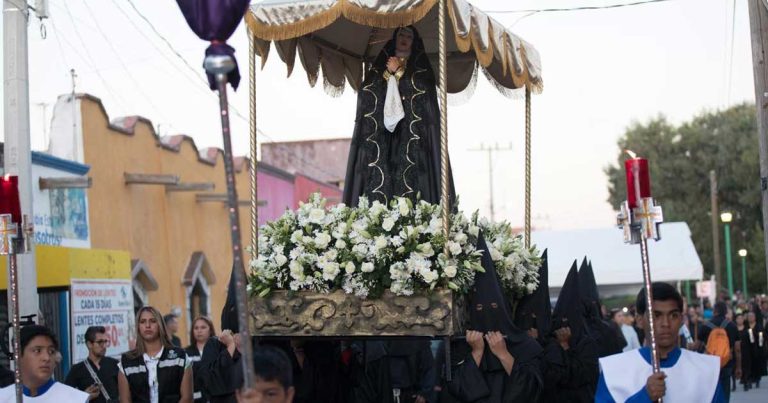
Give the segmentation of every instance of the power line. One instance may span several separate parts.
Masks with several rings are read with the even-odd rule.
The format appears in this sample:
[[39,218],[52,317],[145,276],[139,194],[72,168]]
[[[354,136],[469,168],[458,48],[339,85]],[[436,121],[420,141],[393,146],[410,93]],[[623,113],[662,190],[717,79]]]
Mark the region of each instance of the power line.
[[[76,24],[72,15],[69,9],[69,7],[65,7],[65,11],[69,17],[76,35],[78,38],[89,60],[91,65],[95,68],[96,64],[88,49],[88,47],[80,34]],[[101,81],[107,91],[115,100],[122,108],[125,112],[127,110],[123,101],[124,101],[121,97],[117,97],[107,82],[98,70],[95,70],[96,74]]]
[[569,8],[557,8],[535,9],[513,10],[487,10],[486,13],[500,14],[521,13],[527,13],[531,12],[535,13],[546,12],[562,12],[577,11],[598,10],[611,9],[636,6],[654,3],[659,3],[673,0],[645,0],[643,1],[639,1],[600,6],[585,6]]
[[153,102],[151,97],[146,94],[141,85],[133,76],[118,52],[101,27],[95,15],[86,0],[82,0],[87,11],[93,20],[99,33],[107,43],[121,65],[123,69],[133,83],[135,87],[152,108],[158,112],[163,120],[167,120],[161,108],[158,108]]
[[55,36],[58,47],[58,49],[62,58],[62,60],[65,64],[66,65],[71,66],[68,61],[63,50],[63,46],[62,45],[60,37],[59,39],[60,33],[61,32],[57,30],[53,19],[50,19],[52,27],[56,34]]

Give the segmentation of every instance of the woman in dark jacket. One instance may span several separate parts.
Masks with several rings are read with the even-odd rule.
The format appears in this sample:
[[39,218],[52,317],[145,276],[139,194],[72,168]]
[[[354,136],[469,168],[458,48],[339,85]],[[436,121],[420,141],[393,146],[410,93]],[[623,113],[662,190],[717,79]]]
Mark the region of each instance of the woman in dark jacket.
[[193,397],[195,403],[206,403],[208,399],[204,390],[205,378],[202,374],[200,361],[204,347],[208,339],[215,336],[215,329],[213,323],[208,317],[203,316],[199,316],[194,319],[190,333],[190,339],[191,343],[185,350],[192,364],[193,371],[194,391]]

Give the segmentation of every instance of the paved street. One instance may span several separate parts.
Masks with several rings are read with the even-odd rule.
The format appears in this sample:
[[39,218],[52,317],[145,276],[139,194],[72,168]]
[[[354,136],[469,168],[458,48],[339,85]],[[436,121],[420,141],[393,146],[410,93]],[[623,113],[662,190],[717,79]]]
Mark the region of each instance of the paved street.
[[760,389],[752,389],[747,392],[743,392],[743,388],[739,387],[736,392],[732,392],[731,399],[731,403],[763,403],[768,402],[768,386],[762,381]]

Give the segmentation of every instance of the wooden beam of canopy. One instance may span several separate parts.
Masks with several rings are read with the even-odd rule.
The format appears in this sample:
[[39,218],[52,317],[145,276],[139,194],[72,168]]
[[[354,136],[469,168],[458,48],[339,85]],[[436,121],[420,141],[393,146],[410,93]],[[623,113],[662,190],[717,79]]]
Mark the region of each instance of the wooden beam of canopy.
[[175,185],[179,183],[180,179],[178,175],[158,174],[148,174],[132,173],[124,172],[124,180],[126,185],[133,184],[158,185]]
[[[227,203],[227,194],[223,193],[199,193],[195,195],[196,197],[196,202],[201,203],[212,202],[223,203]],[[252,201],[248,200],[242,199],[238,201],[238,205],[250,205]],[[268,201],[264,200],[259,200],[257,203],[258,206],[266,206]]]
[[190,182],[186,183],[182,182],[177,184],[166,185],[166,192],[171,192],[206,191],[213,191],[215,188],[215,184],[211,182]]
[[88,188],[92,187],[92,178],[88,177],[63,177],[49,178],[39,177],[39,190],[52,189],[60,189],[83,188]]

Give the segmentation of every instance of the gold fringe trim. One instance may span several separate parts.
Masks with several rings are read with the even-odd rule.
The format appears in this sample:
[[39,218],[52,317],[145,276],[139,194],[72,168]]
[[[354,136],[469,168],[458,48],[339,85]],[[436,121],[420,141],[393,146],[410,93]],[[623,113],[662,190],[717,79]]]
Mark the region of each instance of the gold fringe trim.
[[254,34],[260,39],[269,41],[280,40],[285,40],[299,37],[324,28],[336,21],[342,14],[342,10],[345,3],[345,0],[341,0],[327,10],[310,16],[294,23],[288,24],[274,25],[264,24],[255,17],[249,9],[245,16],[245,22]]
[[327,10],[318,13],[291,24],[272,25],[261,23],[250,11],[245,14],[245,22],[254,34],[262,40],[285,40],[302,36],[324,28],[330,25],[342,16],[353,22],[363,25],[381,28],[393,28],[410,25],[422,19],[436,5],[439,0],[423,0],[418,6],[403,11],[383,13],[369,10],[348,2],[347,0],[340,0]]

